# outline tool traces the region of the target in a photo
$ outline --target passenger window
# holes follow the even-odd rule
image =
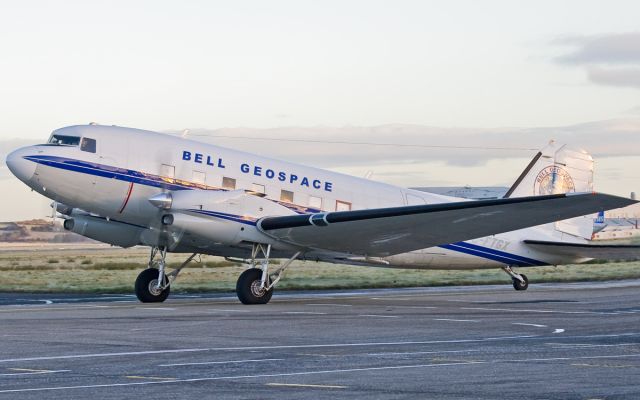
[[[312,208],[321,210],[322,208],[322,198],[314,196],[309,196],[308,205],[308,206]]]
[[[161,164],[160,171],[160,177],[164,178],[165,181],[173,182],[175,177],[175,167],[171,165]]]
[[[293,203],[294,198],[294,194],[292,191],[282,190],[281,189],[281,193],[280,200],[284,202]]]
[[[336,202],[336,211],[350,211],[351,209],[351,203],[338,200]]]
[[[193,171],[193,173],[192,182],[198,184],[205,184],[206,176],[207,175],[203,172],[199,171]]]
[[[80,148],[83,151],[92,153],[96,153],[96,140],[91,138],[83,137],[81,141]]]
[[[173,179],[175,176],[175,167],[171,165],[161,164],[160,172],[160,176],[162,177],[169,178]]]
[[[234,190],[236,189],[236,179],[233,178],[223,177],[222,183],[222,187],[225,189]]]
[[[260,184],[252,184],[252,192],[263,194],[265,194],[265,186]]]

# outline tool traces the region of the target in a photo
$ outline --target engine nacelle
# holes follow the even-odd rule
[[[222,245],[237,245],[243,242],[270,243],[284,249],[288,249],[292,246],[280,242],[268,236],[256,228],[255,222],[262,217],[280,215],[297,215],[294,211],[272,200],[265,198],[263,194],[259,194],[243,190],[221,191],[192,190],[158,194],[148,199],[153,205],[167,212],[161,218],[161,222],[171,234],[180,238],[183,232],[187,232],[207,242]]]
[[[142,233],[147,229],[140,227],[115,221],[110,221],[102,218],[89,215],[76,215],[71,218],[65,220],[63,224],[64,229],[95,240],[106,243],[126,248],[140,244],[140,240]]]
[[[163,224],[167,224],[169,229],[173,232],[178,234],[183,231],[185,231],[204,239],[212,243],[228,245],[235,245],[241,242],[238,236],[242,229],[241,225],[234,222],[221,219],[212,219],[201,216],[189,215],[184,213],[166,214],[162,219]]]

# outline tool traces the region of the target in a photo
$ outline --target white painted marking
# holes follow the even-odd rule
[[[24,361],[57,360],[60,359],[78,359],[143,355],[171,354],[178,353],[222,351],[242,351],[284,349],[324,348],[347,347],[367,347],[435,344],[472,343],[519,339],[530,339],[539,338],[539,335],[520,335],[516,336],[495,337],[472,339],[420,341],[392,342],[372,342],[323,344],[298,345],[260,346],[228,347],[161,350],[130,352],[103,353],[34,357],[6,359],[0,359],[0,363]]]
[[[368,314],[360,314],[359,317],[371,317],[388,318],[399,318],[399,316],[389,315]]]
[[[325,303],[310,303],[305,305],[310,306],[328,306],[345,307],[352,307],[352,305],[347,304],[343,304]]]
[[[555,329],[553,333],[555,334],[560,333],[566,332],[565,331],[565,329]]]
[[[590,359],[606,359],[610,358],[614,359],[619,358],[640,357],[640,352],[635,354],[612,355],[590,356],[566,357],[543,358],[539,358],[516,360],[500,360],[492,361],[492,363],[507,362],[525,362],[548,361],[565,361],[569,360]]]
[[[639,336],[640,334],[640,333],[626,333],[622,334],[607,334],[589,335],[585,335],[567,336],[560,338],[555,338],[559,340],[562,339],[568,339],[589,338],[593,338],[614,337],[620,337]]]
[[[480,322],[479,320],[475,320],[459,319],[451,319],[442,318],[438,319],[434,319],[434,320],[439,321],[458,322]]]
[[[543,328],[548,326],[545,325],[538,324],[526,323],[519,323],[515,322],[517,323],[511,323],[514,325],[529,326]]]
[[[393,352],[371,353],[367,353],[366,356],[373,356],[394,355],[410,355],[427,354],[431,354],[454,353],[462,353],[477,352],[481,350],[446,350],[444,351],[432,351],[410,352]]]
[[[387,305],[386,307],[402,308],[417,309],[435,309],[439,307],[431,306],[413,306],[395,305]]]
[[[296,312],[292,311],[290,312],[283,312],[283,314],[289,314],[306,315],[327,315],[327,313],[319,312]]]
[[[330,385],[308,384],[297,384],[275,383],[267,383],[266,386],[290,387],[316,388],[338,389],[344,389],[348,386]]]
[[[80,359],[89,358],[110,357],[125,356],[136,355],[159,354],[175,353],[194,352],[200,352],[209,351],[209,349],[178,349],[174,350],[164,350],[152,351],[132,352],[110,353],[96,353],[92,354],[70,355],[54,356],[36,357],[22,358],[6,359],[0,360],[0,363],[24,361],[56,360],[61,359]]]
[[[56,373],[69,372],[72,370],[37,370],[39,371],[31,370],[26,370],[25,368],[25,372],[9,373],[1,373],[0,376],[13,376],[32,375],[51,374]],[[22,370],[21,369],[14,369],[10,369],[13,370]]]
[[[374,300],[388,300],[407,301],[414,301],[415,299],[411,297],[372,297],[369,299]]]
[[[125,376],[125,378],[132,379],[146,379],[163,381],[170,380],[174,380],[178,378],[166,377],[158,377],[148,376],[144,376],[128,375],[130,376]]]
[[[271,361],[282,361],[285,359],[274,358],[269,359],[253,359],[241,360],[219,361],[201,362],[185,363],[181,363],[165,364],[157,365],[160,367],[183,366],[200,365],[223,364],[246,363],[266,362]]]
[[[618,315],[614,312],[606,312],[584,311],[568,311],[546,310],[520,309],[496,308],[474,307],[461,307],[461,309],[466,310],[475,310],[494,311],[511,312],[515,312],[522,313],[520,312],[541,313],[547,313],[570,314],[586,314],[609,315]]]
[[[640,343],[633,343],[611,344],[590,344],[568,343],[547,343],[545,344],[555,346],[560,348],[575,347],[579,348],[602,347],[609,347],[630,346],[635,346],[640,345]]]
[[[53,301],[49,300],[41,300],[43,301],[48,305],[53,304]]]
[[[137,309],[148,310],[152,310],[169,311],[173,311],[177,310],[175,308],[159,307],[134,307]]]
[[[233,309],[209,309],[205,311],[208,312],[232,312],[243,313],[252,312],[251,310]]]

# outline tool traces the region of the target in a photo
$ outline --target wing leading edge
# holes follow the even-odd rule
[[[370,256],[386,256],[515,230],[597,212],[603,210],[625,207],[636,202],[629,199],[610,195],[593,193],[570,193],[553,195],[487,200],[360,210],[277,217],[266,217],[259,220],[257,226],[264,233],[279,240],[303,247]]]

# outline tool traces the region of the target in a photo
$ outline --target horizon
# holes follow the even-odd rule
[[[371,175],[371,179],[406,187],[465,187],[496,186],[509,187],[539,149],[545,146],[551,136],[555,136],[556,141],[578,148],[598,146],[602,153],[592,153],[595,159],[594,187],[596,191],[627,197],[633,192],[640,193],[640,157],[628,143],[629,137],[634,138],[636,126],[640,127],[640,118],[591,122],[564,127],[495,129],[462,129],[429,127],[403,124],[390,124],[374,127],[295,127],[260,129],[243,128],[191,129],[187,138],[226,147],[361,177]],[[3,160],[11,149],[6,143],[21,146],[43,141],[20,140],[0,140],[0,190],[5,194],[5,206],[0,212],[0,221],[14,221],[51,216],[50,200],[31,190],[10,174]],[[327,142],[341,139],[346,133],[353,142],[374,142],[397,143],[398,147],[366,144],[338,145]],[[423,147],[435,143],[440,147],[452,142],[451,138],[465,143],[463,149],[437,147],[433,148]],[[509,146],[518,150],[492,148],[509,139]],[[282,141],[291,138],[292,130],[298,134],[295,142],[287,142],[287,146],[282,146]],[[574,143],[576,133],[586,146]],[[607,137],[606,143],[599,144],[602,135]],[[246,139],[247,135],[255,135],[255,140]],[[181,132],[165,130],[168,135]],[[375,132],[375,137],[371,140],[370,133]],[[319,141],[308,143],[306,139]]]

